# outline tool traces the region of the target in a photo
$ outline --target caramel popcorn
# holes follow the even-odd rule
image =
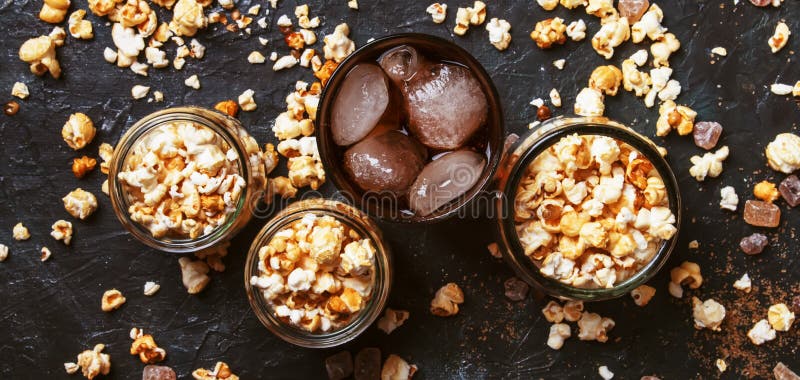
[[[444,23],[446,16],[447,4],[433,3],[426,9],[426,13],[430,14],[434,23],[439,24]]]
[[[61,133],[64,140],[72,149],[77,150],[81,149],[90,143],[93,139],[96,133],[96,130],[93,123],[89,117],[82,113],[73,113],[63,127]]]
[[[453,283],[448,283],[439,289],[436,293],[434,298],[431,302],[430,309],[432,314],[442,317],[447,317],[455,315],[460,311],[458,305],[464,302],[464,296],[463,292],[457,284]]]
[[[604,23],[598,31],[593,37],[591,41],[593,47],[595,51],[606,59],[610,59],[614,53],[614,49],[630,38],[630,29],[627,18],[623,17],[616,19],[611,19]]]
[[[606,95],[614,96],[617,94],[621,81],[622,83],[623,76],[622,71],[613,65],[598,66],[592,73],[589,80],[589,87],[601,92]]]
[[[569,325],[564,323],[556,323],[551,325],[547,341],[547,345],[551,348],[557,350],[562,348],[565,340],[571,336],[571,329]]]
[[[592,341],[593,340],[603,343],[607,342],[608,338],[607,333],[614,328],[615,323],[612,319],[603,317],[595,313],[584,312],[578,322],[579,331],[578,338],[582,340]]]
[[[537,0],[537,2],[543,9],[547,11],[551,11],[555,9],[558,5],[558,0]]]
[[[742,277],[734,282],[733,287],[736,289],[744,291],[745,293],[749,293],[751,291],[752,283],[750,278],[748,274],[746,272]]]
[[[77,366],[79,366],[82,371],[83,376],[90,380],[100,375],[107,375],[110,371],[111,363],[109,355],[102,353],[105,347],[103,344],[98,344],[91,350],[85,350],[77,356]],[[74,368],[74,366],[67,366],[65,363],[65,368],[68,372]]]
[[[672,53],[676,52],[681,46],[674,34],[670,33],[666,33],[662,38],[652,44],[650,48],[653,59],[653,65],[656,67],[669,66],[669,59]]]
[[[56,79],[60,78],[61,70],[60,65],[57,59],[55,50],[56,42],[49,36],[42,36],[35,38],[31,38],[21,45],[18,53],[21,60],[30,64],[30,71],[37,76],[41,76],[48,72]]]
[[[714,178],[718,177],[721,173],[723,169],[722,162],[729,156],[729,150],[727,146],[724,146],[713,153],[707,152],[702,157],[694,155],[690,159],[692,166],[689,170],[689,173],[698,181],[703,181],[708,176]]]
[[[397,328],[403,325],[405,321],[409,318],[410,314],[408,311],[400,310],[394,310],[390,308],[387,308],[382,318],[378,320],[377,327],[388,335],[392,332]]]
[[[633,58],[622,61],[622,83],[625,90],[634,92],[637,97],[646,96],[650,91],[651,78],[648,73],[644,72],[638,70],[638,65]]]
[[[581,19],[570,22],[566,28],[566,34],[571,40],[576,42],[581,41],[586,38],[586,26],[585,22]]]
[[[787,24],[781,21],[776,26],[775,32],[768,41],[768,45],[770,46],[772,53],[776,53],[782,49],[787,43],[789,37],[791,33]]]
[[[756,345],[760,345],[776,338],[776,331],[774,330],[766,319],[761,319],[748,331],[747,335],[751,342]]]
[[[232,117],[236,117],[238,113],[239,109],[238,103],[232,100],[227,100],[217,103],[214,107],[214,109],[224,114]]]
[[[565,34],[567,27],[563,22],[563,19],[556,17],[554,18],[546,19],[539,22],[535,25],[535,29],[531,32],[530,37],[540,49],[549,49],[553,44],[557,44],[561,45],[565,43],[567,38]]]
[[[169,29],[178,36],[194,36],[198,29],[202,29],[207,26],[208,20],[203,13],[203,6],[194,0],[178,0],[173,11],[173,18],[169,25]]]
[[[506,50],[511,40],[511,34],[509,33],[511,26],[507,21],[496,18],[492,18],[488,24],[487,22],[486,29],[489,34],[489,40],[492,45],[499,50],[501,51]]]
[[[410,365],[403,359],[397,355],[391,354],[387,358],[383,365],[381,372],[381,380],[410,380],[418,369],[416,365]]]
[[[605,108],[604,101],[604,97],[602,93],[594,88],[587,87],[582,89],[576,97],[574,108],[575,114],[582,116],[603,116]]]
[[[115,289],[111,289],[104,292],[102,296],[101,303],[101,309],[105,312],[110,312],[117,309],[123,305],[126,301],[126,299],[119,290]]]
[[[660,24],[663,19],[663,12],[657,4],[652,4],[648,10],[641,18],[638,22],[634,23],[631,28],[631,36],[634,43],[642,42],[646,36],[653,41],[657,41],[663,37],[667,29]]]
[[[473,7],[462,8],[458,8],[456,16],[456,24],[454,28],[454,34],[463,36],[468,30],[470,25],[479,25],[484,22],[486,14],[486,5],[481,1],[475,1]]]
[[[13,228],[12,234],[14,239],[18,241],[22,241],[26,240],[30,238],[30,234],[28,229],[21,222],[16,224]]]
[[[783,133],[777,135],[774,140],[767,145],[765,152],[769,166],[773,169],[788,174],[800,169],[800,136],[792,133]]]
[[[656,124],[656,134],[661,137],[668,135],[672,129],[676,129],[680,135],[687,135],[693,132],[694,125],[694,121],[697,114],[695,111],[688,107],[680,105],[676,105],[673,101],[667,100],[659,107],[659,117]]]
[[[569,9],[573,9],[579,6],[584,6],[588,5],[588,0],[560,0],[560,4],[566,8]]]
[[[69,19],[68,28],[70,33],[74,38],[81,39],[93,39],[93,30],[92,25],[90,21],[84,19],[86,15],[86,10],[80,9],[75,11],[70,15]]]
[[[642,285],[631,291],[631,295],[636,305],[641,307],[646,306],[655,294],[657,289],[647,285]]]
[[[189,294],[197,294],[204,290],[210,281],[210,278],[207,274],[210,270],[207,264],[201,260],[194,261],[187,257],[180,257],[179,262],[181,270],[183,284]]]
[[[276,195],[280,195],[282,199],[289,199],[295,197],[298,189],[293,186],[291,181],[288,177],[280,176],[278,177],[270,178],[269,181],[267,191],[265,197],[267,203],[271,202],[272,197]]]
[[[83,178],[87,174],[93,170],[96,165],[97,161],[94,159],[87,156],[82,157],[73,159],[72,171],[76,178]]]
[[[784,332],[789,331],[789,330],[795,319],[795,314],[783,303],[779,303],[770,306],[768,310],[768,321],[772,328],[777,331]]]
[[[225,363],[220,361],[216,363],[214,370],[212,371],[202,368],[197,369],[191,373],[195,380],[239,380],[238,376],[232,373],[232,371],[229,366]]]
[[[42,9],[40,10],[39,17],[42,21],[53,24],[57,24],[62,22],[66,16],[67,11],[70,5],[70,0],[45,0]]]
[[[72,225],[70,222],[63,220],[57,220],[52,226],[52,231],[50,234],[54,239],[63,241],[65,245],[69,245],[73,234],[73,230]]]
[[[694,323],[695,328],[699,330],[705,328],[714,331],[719,331],[721,330],[720,326],[726,314],[724,306],[712,299],[704,301],[699,300],[697,297],[692,297]]]
[[[580,136],[576,134],[563,138],[535,159],[529,166],[515,198],[515,216],[519,238],[525,252],[539,268],[542,274],[576,287],[609,288],[635,274],[637,270],[651,261],[663,241],[672,238],[676,231],[675,217],[667,206],[666,190],[663,181],[650,162],[628,145],[606,136]],[[580,180],[575,177],[578,171],[585,180]]]
[[[110,144],[106,143],[102,143],[98,149],[98,156],[104,161],[100,165],[100,169],[103,174],[108,174],[109,170],[109,164],[113,156],[114,148]]]
[[[553,323],[559,323],[563,321],[564,317],[564,310],[562,306],[557,302],[552,300],[542,309],[542,313],[547,321]]]
[[[75,218],[83,220],[87,218],[97,209],[98,205],[96,197],[91,193],[79,188],[77,188],[62,198],[66,211]]]
[[[584,310],[584,306],[582,301],[567,301],[563,307],[564,315],[564,319],[570,322],[577,322],[581,317]]]
[[[221,136],[209,128],[192,122],[171,122],[152,130],[133,146],[117,176],[126,191],[124,195],[129,201],[128,211],[132,220],[148,229],[154,238],[174,237],[195,239],[208,234],[226,223],[229,216],[236,211],[242,191],[247,184],[240,174],[240,165],[250,164],[254,166],[254,175],[260,184],[265,178],[260,150],[252,137],[240,131],[240,135],[245,141],[247,157],[238,158],[235,150],[226,143]]]
[[[348,38],[350,30],[348,25],[345,23],[337,25],[333,33],[325,36],[323,39],[324,44],[323,49],[325,59],[334,61],[338,64],[355,50],[355,45],[353,41]]]
[[[131,331],[131,338],[135,340],[131,343],[130,352],[131,355],[138,355],[143,364],[152,364],[160,362],[164,360],[166,356],[166,351],[162,348],[158,347],[151,334],[145,334],[140,330],[134,327]]]
[[[755,197],[765,202],[772,203],[780,197],[780,194],[775,185],[775,184],[768,181],[762,181],[755,185],[753,191]]]
[[[251,277],[250,284],[261,291],[265,299],[272,307],[274,315],[285,322],[310,332],[326,332],[346,326],[364,309],[372,296],[374,281],[375,249],[370,239],[360,237],[354,230],[335,218],[309,213],[274,234],[268,244],[259,249],[259,275]]]

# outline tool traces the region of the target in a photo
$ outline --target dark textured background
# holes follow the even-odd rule
[[[104,176],[97,170],[80,181],[70,173],[71,158],[84,154],[95,155],[100,142],[115,143],[133,122],[151,112],[171,106],[195,104],[209,107],[253,87],[259,109],[241,114],[242,122],[260,142],[272,141],[271,122],[285,107],[284,99],[297,79],[311,80],[310,70],[299,68],[273,73],[269,65],[250,65],[245,60],[251,50],[287,52],[275,26],[263,31],[253,23],[253,36],[232,34],[218,25],[200,33],[198,39],[209,48],[203,61],[188,60],[183,71],[151,69],[147,79],[103,62],[102,49],[111,45],[110,28],[92,14],[96,39],[84,42],[70,38],[58,52],[64,73],[62,80],[34,77],[17,57],[17,49],[25,39],[47,33],[53,28],[36,18],[42,1],[5,0],[0,3],[0,100],[6,102],[14,81],[26,82],[32,94],[15,117],[0,116],[0,241],[11,248],[10,258],[0,265],[0,374],[4,378],[65,378],[62,364],[96,343],[105,343],[112,358],[112,378],[139,378],[143,365],[129,353],[128,330],[135,325],[152,334],[168,354],[167,362],[185,379],[194,368],[211,366],[223,359],[243,378],[324,378],[323,359],[341,349],[312,350],[293,347],[270,334],[251,313],[243,287],[242,273],[247,246],[266,220],[256,220],[233,241],[224,274],[214,274],[210,286],[199,296],[189,296],[181,284],[177,256],[148,249],[125,233],[113,214],[109,199],[99,191]],[[670,149],[669,160],[678,175],[685,206],[680,243],[667,268],[687,259],[700,263],[707,282],[680,301],[667,295],[667,270],[650,282],[659,292],[646,308],[637,308],[629,297],[587,306],[618,323],[608,343],[582,342],[573,336],[559,352],[545,346],[549,325],[539,313],[545,300],[507,301],[503,296],[503,281],[513,274],[510,269],[487,253],[485,246],[493,240],[493,223],[488,220],[454,220],[429,227],[385,226],[384,231],[395,253],[396,282],[388,305],[411,311],[411,319],[389,337],[374,328],[343,348],[353,351],[374,345],[420,366],[419,378],[514,378],[597,377],[597,366],[606,365],[622,379],[653,373],[667,379],[718,377],[713,361],[724,356],[730,367],[723,377],[765,377],[779,359],[800,370],[800,326],[757,348],[744,336],[754,321],[766,317],[766,307],[800,293],[800,262],[796,235],[800,212],[778,202],[784,214],[780,229],[767,230],[771,245],[760,257],[747,257],[737,249],[738,238],[755,231],[736,214],[718,209],[720,187],[734,185],[744,204],[754,183],[764,179],[779,181],[785,176],[768,169],[762,148],[779,132],[797,131],[800,109],[790,97],[771,96],[767,86],[777,80],[793,84],[800,76],[795,52],[800,48],[800,1],[787,0],[781,8],[755,8],[744,0],[737,6],[728,0],[722,2],[664,1],[665,24],[684,44],[671,61],[684,90],[678,101],[696,109],[700,120],[719,120],[726,129],[720,142],[732,148],[722,176],[699,184],[688,175],[689,156],[702,153],[687,136],[655,140]],[[427,1],[361,1],[359,12],[347,9],[345,0],[311,2],[311,14],[321,16],[320,39],[342,21],[349,22],[356,45],[393,32],[425,32],[451,39],[473,53],[492,75],[504,103],[508,130],[521,133],[537,112],[528,102],[557,86],[565,102],[554,114],[570,113],[576,92],[585,85],[592,68],[605,62],[589,46],[598,22],[580,10],[554,12],[569,21],[581,18],[589,23],[588,39],[542,52],[527,37],[535,22],[550,16],[531,1],[488,1],[488,17],[506,18],[512,25],[513,42],[505,53],[490,46],[484,26],[473,28],[465,38],[451,35],[456,9],[469,1],[450,2],[446,24],[434,25],[425,11]],[[658,110],[645,108],[641,100],[624,91],[607,102],[607,114],[653,137]],[[696,331],[692,326],[690,295],[719,300],[729,311],[722,332]],[[71,112],[87,112],[99,129],[93,144],[75,153],[60,139],[60,129]],[[427,310],[433,292],[450,280],[462,285],[467,299],[459,315],[449,319],[434,318]],[[60,198],[79,185],[98,195],[100,209],[86,221],[74,221],[63,209]],[[766,43],[778,19],[785,19],[795,34],[781,53],[772,55]],[[72,221],[76,232],[70,248],[49,238],[50,225],[61,217]],[[145,84],[165,93],[166,103],[135,102],[129,94],[132,84]],[[115,286],[129,301],[116,312],[104,313],[98,308],[102,292]],[[20,220],[31,229],[32,239],[22,242],[12,241],[11,227]],[[731,284],[745,271],[753,278],[753,293],[734,291]],[[280,14],[293,14],[295,1],[284,0],[268,16],[271,26]],[[142,295],[142,285],[149,280],[158,281],[162,290],[151,298]],[[616,64],[642,46],[626,43],[611,61]],[[198,92],[185,86],[182,80],[197,73],[203,86]],[[38,250],[44,244],[54,252],[49,262],[40,263]],[[711,58],[710,48],[726,46],[728,57]],[[567,60],[565,71],[557,71],[550,62],[561,57]],[[259,34],[272,40],[266,49],[258,44]],[[700,250],[685,249],[692,239],[700,240]],[[75,0],[71,9],[86,8],[86,0]],[[241,0],[238,7],[244,12],[251,1]],[[174,57],[174,43],[167,50]]]

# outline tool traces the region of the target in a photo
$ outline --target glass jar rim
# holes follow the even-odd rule
[[[251,245],[245,262],[244,277],[244,285],[251,308],[261,323],[272,333],[287,342],[306,348],[327,348],[337,346],[353,340],[373,324],[381,314],[386,305],[393,280],[391,250],[385,243],[381,232],[369,216],[354,207],[338,201],[319,198],[311,198],[292,203],[271,219],[259,232]],[[313,333],[285,323],[275,316],[272,308],[266,301],[258,288],[250,283],[251,277],[258,276],[259,250],[268,243],[274,234],[291,223],[300,219],[308,213],[319,215],[330,215],[358,232],[361,237],[370,237],[375,247],[375,271],[371,299],[363,309],[345,326],[325,333]]]
[[[117,176],[122,170],[132,149],[152,132],[168,123],[183,121],[195,123],[208,128],[223,139],[228,146],[236,151],[240,175],[248,182],[252,175],[246,161],[247,154],[245,148],[236,135],[227,127],[226,122],[241,127],[239,121],[217,112],[195,106],[185,106],[166,109],[149,114],[132,125],[118,142],[109,165],[108,182],[109,197],[116,215],[127,231],[144,244],[162,251],[180,253],[199,251],[212,246],[226,239],[230,230],[234,227],[236,219],[246,210],[250,190],[247,185],[242,188],[235,210],[227,215],[225,223],[215,228],[211,232],[194,239],[162,239],[153,237],[149,230],[131,219],[128,209],[129,203],[125,196],[126,192]]]
[[[622,124],[603,117],[558,117],[546,121],[540,127],[519,138],[509,149],[502,163],[511,165],[503,168],[510,174],[498,182],[498,188],[504,196],[498,198],[496,210],[500,239],[505,246],[504,257],[525,281],[548,294],[562,298],[589,301],[596,301],[616,298],[625,294],[651,279],[665,264],[677,244],[677,240],[681,225],[681,196],[675,175],[665,158],[659,152],[657,145],[645,136]],[[662,242],[653,258],[629,278],[609,288],[581,288],[568,285],[554,279],[543,276],[530,258],[525,255],[515,227],[513,204],[519,184],[528,165],[545,150],[550,147],[563,137],[577,133],[579,135],[600,135],[614,138],[629,144],[651,161],[665,185],[669,207],[676,219],[675,226],[677,230],[673,237]]]

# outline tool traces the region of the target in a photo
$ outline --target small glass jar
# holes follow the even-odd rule
[[[523,135],[509,146],[498,171],[497,187],[503,196],[498,197],[495,211],[499,234],[498,241],[505,260],[515,271],[517,275],[539,291],[554,297],[570,300],[597,301],[620,297],[648,281],[662,268],[676,245],[681,223],[681,200],[676,178],[668,163],[659,152],[660,148],[646,137],[621,124],[602,117],[561,117],[551,119],[541,124],[538,128]],[[515,226],[514,202],[519,184],[525,173],[528,166],[537,156],[564,137],[572,134],[585,135],[601,135],[613,138],[628,144],[648,159],[659,174],[664,184],[669,208],[675,216],[675,226],[677,230],[670,239],[662,241],[654,257],[633,275],[610,288],[581,288],[569,285],[543,275],[532,259],[525,254]]]
[[[392,284],[392,262],[390,249],[385,243],[379,229],[366,214],[353,207],[341,202],[317,198],[299,201],[291,204],[269,221],[255,238],[251,246],[245,263],[244,284],[251,307],[262,324],[275,335],[288,342],[299,346],[311,348],[326,348],[340,345],[352,340],[362,333],[379,317],[386,305]],[[326,332],[313,333],[284,322],[276,316],[272,306],[267,302],[260,289],[251,284],[251,277],[260,275],[259,264],[259,250],[270,242],[276,233],[310,213],[316,215],[333,217],[356,232],[363,238],[369,238],[375,247],[372,294],[364,307],[346,326]]]
[[[230,239],[249,222],[255,208],[265,189],[266,181],[265,169],[257,142],[249,134],[237,120],[215,111],[197,107],[177,107],[153,113],[143,118],[133,125],[119,141],[109,164],[108,183],[109,195],[116,215],[122,224],[136,239],[149,246],[159,250],[170,252],[193,252],[212,246]],[[198,126],[207,128],[220,138],[228,150],[226,160],[233,161],[230,155],[235,155],[235,161],[238,168],[238,174],[245,182],[231,212],[226,210],[225,221],[211,231],[207,231],[195,238],[188,238],[169,236],[155,237],[148,228],[132,219],[129,209],[133,199],[128,186],[119,179],[119,173],[125,172],[134,148],[144,141],[154,131],[175,122],[188,122]]]

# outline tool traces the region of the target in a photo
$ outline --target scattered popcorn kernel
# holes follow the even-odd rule
[[[563,19],[557,17],[538,21],[533,32],[531,32],[530,37],[540,49],[549,49],[553,44],[557,44],[561,45],[565,43],[567,38],[565,34],[567,27],[563,24]]]
[[[87,218],[97,209],[98,205],[96,197],[91,193],[79,188],[78,188],[67,194],[63,199],[64,205],[67,212],[74,217],[83,220]]]
[[[285,69],[290,68],[296,65],[300,61],[292,55],[287,55],[277,59],[273,65],[272,70],[277,71]]]
[[[62,128],[62,137],[67,144],[74,150],[78,150],[91,143],[96,133],[96,130],[93,123],[89,117],[82,113],[73,113],[69,118]]]
[[[150,88],[151,87],[140,85],[134,85],[131,90],[131,96],[135,99],[141,99],[146,97],[149,92]]]
[[[702,157],[694,155],[690,159],[692,166],[689,170],[689,173],[698,181],[702,181],[707,177],[715,178],[719,176],[724,168],[722,164],[729,154],[728,146],[724,146],[713,153],[705,153]]]
[[[558,59],[560,60],[553,61],[553,65],[560,70],[563,70],[565,63],[566,62],[565,59]]]
[[[506,50],[511,40],[511,34],[509,33],[511,26],[506,20],[496,18],[492,18],[486,26],[486,30],[488,31],[490,43],[496,48],[501,51]]]
[[[248,89],[241,94],[238,98],[238,102],[242,110],[248,112],[253,111],[258,107],[253,97],[255,91]]]
[[[214,106],[215,110],[232,117],[236,117],[239,110],[239,106],[237,102],[232,100],[226,100],[218,103]]]
[[[648,73],[644,72],[638,70],[636,62],[632,59],[626,59],[621,66],[622,68],[623,86],[626,91],[632,91],[638,97],[647,95],[650,91],[651,79]]]
[[[720,372],[721,373],[726,371],[727,369],[727,364],[724,360],[720,358],[715,361],[715,364],[718,369]]]
[[[793,88],[791,85],[780,83],[774,83],[770,85],[770,90],[773,94],[778,95],[788,95],[792,93]]]
[[[131,345],[130,350],[130,355],[138,355],[143,364],[152,364],[160,362],[164,360],[166,356],[166,351],[162,348],[158,347],[151,334],[143,334],[140,330],[138,333]],[[134,330],[138,330],[135,327]]]
[[[586,340],[590,341],[595,340],[602,343],[607,342],[608,338],[607,333],[615,327],[615,322],[611,319],[602,317],[596,313],[584,312],[578,322],[579,331],[578,338],[581,340]]]
[[[5,244],[0,244],[0,262],[2,262],[6,260],[9,254],[9,250],[8,246],[4,245]]]
[[[265,62],[266,61],[266,57],[264,55],[257,51],[253,51],[247,56],[247,61],[252,64],[260,64]]]
[[[567,35],[571,40],[576,42],[581,41],[586,38],[586,26],[585,22],[581,19],[570,22],[565,31]]]
[[[772,53],[776,53],[782,49],[787,43],[789,37],[791,33],[787,24],[781,21],[776,26],[775,33],[769,38],[768,45],[770,46]]]
[[[609,380],[613,379],[614,375],[614,373],[609,370],[607,366],[599,366],[598,371],[599,375],[605,380]]]
[[[551,325],[547,342],[548,346],[553,349],[558,350],[562,348],[565,340],[571,336],[571,329],[569,325],[564,323],[556,323]]]
[[[774,183],[767,181],[762,181],[754,186],[753,192],[755,197],[765,202],[771,203],[778,199],[780,195]]]
[[[144,288],[144,295],[147,296],[152,296],[160,290],[160,285],[154,282],[150,281],[149,281],[145,283]]]
[[[551,104],[556,107],[561,107],[562,105],[561,97],[558,91],[554,88],[549,93]]]
[[[587,6],[588,4],[588,0],[561,0],[559,1],[561,5],[568,9],[573,9],[579,6]]]
[[[777,135],[774,140],[767,145],[765,152],[769,166],[773,169],[788,174],[800,169],[800,136],[792,133],[783,133]]]
[[[45,0],[42,9],[40,10],[39,17],[42,21],[53,24],[57,24],[62,22],[66,16],[67,11],[70,5],[70,0]]]
[[[656,67],[669,66],[669,57],[680,48],[680,43],[673,33],[666,33],[661,39],[651,44],[650,48],[653,59],[653,65]]]
[[[711,53],[720,56],[727,56],[727,49],[723,47],[715,47],[711,49]]]
[[[110,312],[117,309],[123,305],[126,301],[126,299],[119,290],[115,289],[111,289],[104,292],[101,302],[101,309],[105,312]]]
[[[25,99],[29,96],[29,92],[28,88],[24,83],[20,82],[16,82],[13,86],[12,88],[11,95],[17,97],[21,99]]]
[[[581,317],[584,310],[584,306],[582,301],[567,301],[564,305],[563,309],[564,313],[564,319],[570,322],[574,322],[578,321]]]
[[[487,245],[487,249],[494,258],[502,258],[502,255],[499,249],[499,247],[497,243],[494,242]]]
[[[700,246],[698,241],[697,240],[693,240],[689,242],[688,247],[690,249],[698,249],[699,247]]]
[[[392,333],[395,329],[403,325],[405,321],[409,318],[410,314],[408,311],[402,310],[395,310],[387,307],[383,316],[378,320],[377,325],[378,328],[386,333],[387,335]]]
[[[50,234],[54,239],[63,241],[65,245],[69,245],[73,234],[73,228],[71,223],[67,221],[63,220],[58,220],[51,226],[52,230]]]
[[[693,309],[693,313],[695,328],[699,330],[705,328],[714,331],[719,331],[721,330],[720,326],[726,314],[724,306],[723,306],[711,298],[705,301],[701,301],[696,297],[692,297]]]
[[[46,261],[50,258],[52,254],[50,250],[46,247],[42,247],[41,250],[41,257],[40,257],[42,262]]]
[[[614,49],[630,38],[630,29],[627,18],[620,18],[615,20],[611,19],[604,23],[598,31],[592,38],[591,43],[595,51],[606,59],[610,59],[614,53]]]
[[[355,45],[353,41],[348,38],[350,30],[348,25],[344,23],[341,24],[337,25],[333,33],[325,36],[323,39],[324,44],[323,48],[324,58],[327,60],[332,60],[338,64],[355,50]]]
[[[12,235],[13,233],[13,238],[18,241],[22,241],[26,240],[30,238],[30,234],[27,228],[26,228],[21,222],[16,224],[13,228]]]
[[[726,209],[732,211],[736,211],[739,201],[738,195],[736,194],[735,189],[731,186],[724,186],[720,191],[721,200],[719,204],[721,209]]]
[[[208,370],[203,368],[199,368],[192,372],[192,377],[196,380],[239,380],[239,376],[235,375],[227,364],[223,362],[217,362],[215,366],[213,371]]]
[[[779,207],[773,204],[767,202],[752,200],[746,200],[743,218],[745,222],[751,225],[759,227],[767,227],[772,228],[779,226],[781,213]]]
[[[789,330],[795,319],[795,314],[783,303],[779,303],[770,306],[768,310],[768,321],[772,328],[777,331],[784,332],[789,331]]]
[[[78,9],[72,13],[69,17],[68,28],[70,33],[74,38],[81,39],[93,39],[93,29],[92,25],[90,21],[84,19],[86,15],[86,11],[82,9]]]
[[[178,0],[173,9],[173,17],[169,24],[169,29],[178,36],[194,36],[199,29],[203,29],[207,26],[208,20],[203,13],[203,6],[194,0]]]
[[[431,302],[430,309],[431,313],[437,316],[444,317],[452,316],[457,314],[459,310],[458,305],[464,302],[464,296],[463,292],[457,284],[453,283],[448,283],[437,291],[434,298]]]
[[[64,363],[64,367],[67,374],[75,374],[80,368],[77,363],[71,362],[66,362],[68,363]]]
[[[742,277],[734,282],[733,287],[736,289],[744,291],[745,293],[749,293],[751,291],[752,285],[751,279],[747,273],[745,273]]]
[[[575,101],[574,110],[575,114],[582,116],[602,116],[605,109],[604,98],[601,92],[592,88],[586,87],[581,90],[577,96]]]
[[[56,79],[60,78],[61,70],[60,65],[57,59],[55,49],[56,43],[50,36],[40,36],[40,37],[29,39],[19,48],[19,56],[22,61],[30,64],[30,71],[37,76],[41,76],[48,72]]]
[[[427,13],[431,15],[433,22],[439,24],[444,22],[446,17],[447,4],[433,3],[426,10]]]
[[[558,5],[558,0],[537,0],[537,2],[543,9],[547,11],[551,11],[555,9]]]
[[[542,312],[548,322],[555,323],[561,323],[564,319],[564,310],[562,306],[557,302],[551,300],[542,310]]]
[[[647,12],[643,15],[639,21],[634,23],[631,28],[631,35],[634,43],[642,42],[646,36],[652,41],[656,41],[662,38],[667,30],[660,24],[663,19],[663,12],[657,4],[652,4]]]
[[[93,170],[96,165],[97,161],[94,159],[87,156],[82,157],[73,159],[72,170],[73,174],[78,178],[81,178]]]
[[[392,354],[391,353],[384,363],[381,372],[381,380],[410,380],[418,369],[416,365],[410,365],[403,359],[396,355]]]
[[[681,286],[680,285],[670,281],[668,285],[668,291],[670,295],[676,298],[682,298],[683,294],[683,290]]]
[[[677,130],[680,135],[687,135],[693,132],[694,123],[697,113],[689,107],[675,104],[672,100],[667,100],[659,107],[659,117],[656,124],[656,135],[662,137],[668,135],[672,129]]]
[[[671,282],[678,285],[687,285],[692,289],[697,289],[703,284],[703,278],[700,272],[700,268],[698,264],[686,261],[679,266],[672,269],[670,273]]]
[[[621,70],[612,65],[598,66],[592,73],[589,80],[589,87],[601,92],[606,95],[614,96],[616,95],[623,78]]]
[[[196,90],[199,90],[201,86],[198,76],[195,74],[186,79],[184,82],[185,85],[192,88]]]
[[[207,286],[210,281],[210,277],[207,274],[210,270],[207,264],[202,261],[194,261],[187,257],[181,257],[179,260],[182,276],[182,281],[189,294],[196,294],[202,291]]]
[[[102,353],[105,347],[103,344],[98,344],[91,350],[85,350],[77,356],[77,365],[81,368],[83,376],[90,380],[100,375],[106,375],[110,372],[111,366],[110,355]],[[67,368],[66,363],[64,368],[68,371],[73,367]]]
[[[358,4],[357,0],[349,0],[347,4],[350,9],[358,10]]]
[[[751,342],[756,345],[760,345],[768,341],[774,340],[776,337],[776,331],[774,330],[766,319],[761,319],[748,331],[747,335]]]
[[[646,285],[642,285],[631,291],[631,295],[634,300],[635,304],[642,307],[647,305],[652,298],[656,292],[656,289],[650,286]]]

